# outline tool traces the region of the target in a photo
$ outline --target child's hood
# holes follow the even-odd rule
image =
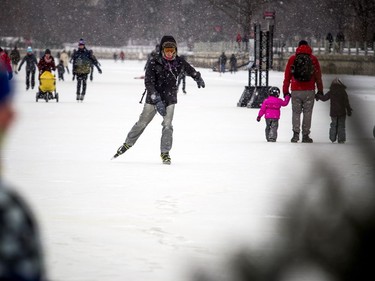
[[[339,78],[335,78],[332,82],[330,88],[330,90],[341,89],[346,89],[346,85],[342,83],[342,82]]]

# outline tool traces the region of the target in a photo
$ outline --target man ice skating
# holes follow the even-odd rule
[[[177,44],[173,36],[164,36],[161,40],[158,55],[151,59],[146,68],[145,79],[145,84],[147,92],[145,104],[138,120],[128,134],[124,143],[117,151],[113,158],[115,158],[122,154],[134,145],[145,129],[155,116],[157,112],[163,117],[161,142],[160,147],[162,160],[163,164],[171,164],[171,159],[169,153],[172,147],[173,137],[173,128],[172,124],[175,105],[177,103],[178,79],[179,75],[183,72],[192,77],[197,82],[198,88],[204,88],[205,84],[201,76],[200,72],[198,72],[185,60],[177,55]]]
[[[18,71],[20,71],[22,67],[22,66],[26,61],[26,90],[28,90],[30,86],[30,82],[31,84],[31,88],[33,89],[35,85],[35,75],[36,67],[38,63],[36,58],[31,47],[29,46],[27,49],[27,53],[22,60],[18,68]]]
[[[87,82],[88,74],[90,73],[92,65],[95,65],[101,75],[102,71],[98,65],[98,61],[93,57],[92,52],[86,49],[84,40],[80,39],[78,44],[79,48],[74,52],[72,57],[73,69],[73,81],[75,76],[77,79],[77,84],[76,101],[83,101],[86,93]],[[80,89],[82,85],[82,90]]]

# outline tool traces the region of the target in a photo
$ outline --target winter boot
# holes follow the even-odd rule
[[[310,138],[309,135],[305,134],[307,135],[303,135],[302,139],[302,143],[313,143],[313,139]]]
[[[298,132],[294,132],[293,136],[291,140],[291,142],[295,143],[299,141],[299,133]]]
[[[165,164],[170,165],[171,163],[171,159],[169,153],[170,152],[164,152],[166,153],[161,153],[161,157],[164,165]]]
[[[132,146],[126,143],[123,144],[123,145],[119,147],[116,153],[113,157],[112,159],[116,158],[120,155],[126,152],[126,151]]]

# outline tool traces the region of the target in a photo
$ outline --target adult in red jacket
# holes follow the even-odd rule
[[[292,98],[292,116],[293,136],[290,142],[298,142],[301,129],[301,122],[300,117],[303,112],[302,129],[302,142],[311,143],[314,141],[309,137],[310,132],[313,106],[314,106],[315,92],[316,87],[319,93],[323,94],[323,90],[322,75],[318,59],[312,54],[312,49],[305,40],[301,40],[299,43],[295,54],[290,57],[286,66],[284,75],[283,90],[284,95],[291,93]],[[292,68],[297,55],[302,53],[309,55],[313,65],[314,71],[311,77],[310,81],[299,81],[294,78],[292,72]],[[291,92],[289,90],[290,87]]]
[[[39,76],[45,71],[47,71],[51,72],[53,70],[54,72],[56,68],[54,59],[52,55],[51,56],[51,52],[48,48],[47,50],[46,48],[44,56],[41,58],[38,64]]]
[[[0,47],[0,64],[4,69],[2,70],[8,73],[8,79],[11,80],[13,76],[13,73],[11,64],[10,59],[6,52]]]

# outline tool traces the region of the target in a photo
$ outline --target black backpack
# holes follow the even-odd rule
[[[312,60],[309,54],[308,54],[301,53],[296,55],[294,62],[291,69],[292,74],[295,79],[302,82],[310,81],[314,72],[314,67],[312,61]]]

